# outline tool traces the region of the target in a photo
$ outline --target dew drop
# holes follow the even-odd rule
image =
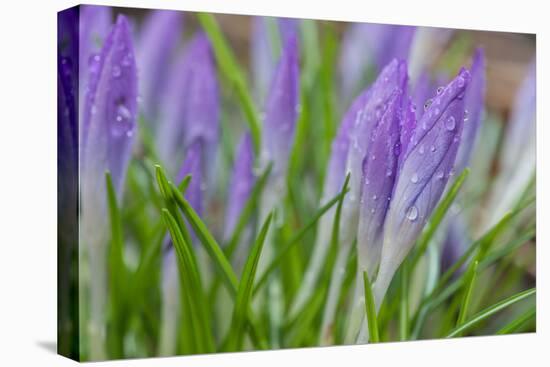
[[[430,148],[431,153],[432,152],[435,152],[436,150],[436,148],[433,144]]]
[[[444,89],[445,88],[441,86],[437,88],[437,93],[438,95],[442,93]]]
[[[406,215],[409,220],[411,221],[415,221],[418,217],[418,210],[415,206],[411,206],[408,210]]]
[[[372,199],[375,201],[378,199],[377,195],[373,195]]]
[[[388,168],[386,171],[386,176],[389,177],[392,175],[392,170]]]
[[[430,99],[429,99],[425,102],[424,106],[424,110],[427,110],[430,106],[432,104],[432,100]]]
[[[373,214],[375,213],[375,209],[373,208],[369,211]]]
[[[376,156],[374,155],[372,155],[371,158],[371,160],[374,160],[372,161],[376,160]]]
[[[456,125],[455,118],[452,116],[450,116],[445,122],[445,126],[447,130],[451,131],[455,129]]]
[[[419,179],[418,175],[415,171],[415,174],[414,172],[411,178],[411,182],[413,183],[417,183]]]
[[[440,112],[439,108],[435,108],[434,113],[436,115],[438,115]]]
[[[115,65],[112,69],[112,76],[115,78],[117,78],[121,76],[121,68],[119,66]]]
[[[365,184],[368,185],[370,184],[370,182],[368,178],[365,179]]]
[[[419,148],[419,154],[422,155],[423,155],[425,150],[424,145],[421,145]]]
[[[463,78],[461,77],[459,77],[458,80],[458,85],[461,89],[463,87],[465,82]]]
[[[443,179],[444,175],[445,174],[441,171],[438,171],[436,174],[436,178],[440,180]]]

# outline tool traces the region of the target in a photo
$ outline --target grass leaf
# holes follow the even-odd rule
[[[457,319],[457,326],[464,323],[468,314],[468,310],[470,303],[471,298],[477,275],[477,271],[479,263],[479,261],[475,261],[469,268],[467,277],[468,281],[466,284],[464,295],[461,305],[459,315]]]
[[[499,330],[495,333],[498,335],[510,334],[518,332],[522,328],[532,319],[536,316],[536,306],[533,306],[519,316],[511,322],[506,325]]]
[[[483,321],[491,316],[496,313],[521,301],[536,293],[536,288],[532,288],[527,290],[523,291],[505,299],[481,311],[475,315],[470,319],[459,325],[448,334],[447,337],[448,338],[454,337],[462,334],[462,333],[471,329],[479,323]]]
[[[267,233],[274,213],[270,213],[266,219],[262,227],[253,247],[252,247],[244,267],[242,278],[240,282],[235,302],[233,313],[229,339],[228,350],[233,351],[240,350],[243,342],[248,310],[250,307],[250,301],[252,293],[256,271]]]
[[[366,315],[368,322],[369,340],[373,343],[379,342],[379,334],[377,321],[376,308],[373,294],[371,285],[366,271],[363,271],[363,277],[365,300],[365,307]]]

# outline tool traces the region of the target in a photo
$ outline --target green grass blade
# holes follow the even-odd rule
[[[496,335],[502,335],[515,333],[519,331],[523,327],[532,319],[536,317],[536,305],[528,309],[525,313],[520,315],[514,320],[497,331]]]
[[[408,339],[409,329],[409,262],[404,262],[400,272],[400,291],[399,314],[399,332],[400,340],[404,341]]]
[[[169,230],[176,253],[180,275],[181,284],[184,286],[182,290],[182,297],[185,297],[189,312],[194,316],[190,318],[196,337],[198,352],[213,352],[215,348],[209,320],[209,314],[204,311],[209,308],[203,293],[197,264],[195,259],[196,257],[192,255],[193,249],[191,245],[185,241],[177,222],[168,209],[162,210],[162,216],[168,230]]]
[[[468,269],[468,273],[466,286],[463,299],[461,305],[458,318],[457,319],[457,326],[464,323],[468,314],[468,310],[470,303],[472,294],[476,279],[477,275],[477,271],[479,263],[479,261],[475,261]]]
[[[233,312],[228,348],[229,351],[236,351],[241,349],[243,342],[248,310],[250,307],[250,302],[258,263],[269,227],[274,213],[270,213],[266,219],[254,244],[250,252],[247,260],[245,264],[241,281],[240,281]]]
[[[230,291],[236,293],[238,283],[237,278],[229,262],[225,256],[219,245],[213,236],[208,230],[206,226],[192,207],[179,191],[170,183],[172,194],[178,206],[182,211],[193,229],[196,235],[205,248],[208,253],[213,260],[216,267],[222,276]]]
[[[523,300],[527,298],[536,293],[536,288],[533,288],[523,291],[505,299],[481,311],[475,315],[470,319],[459,325],[448,334],[447,338],[455,337],[472,328],[482,321],[488,318],[494,314]]]
[[[255,106],[252,98],[249,92],[252,89],[248,87],[244,74],[238,64],[234,55],[213,15],[204,13],[196,14],[201,25],[208,36],[213,48],[217,63],[223,75],[232,85],[237,93],[243,110],[247,119],[256,154],[259,153],[261,140],[261,123]]]
[[[297,244],[310,229],[315,226],[318,220],[350,190],[348,189],[336,196],[328,202],[321,208],[317,212],[307,224],[286,244],[282,246],[279,252],[275,258],[266,269],[257,282],[254,291],[254,295],[264,285],[272,272],[276,269],[280,262],[292,247]]]
[[[454,201],[465,181],[471,169],[466,168],[457,178],[445,196],[440,202],[434,211],[431,217],[419,239],[417,249],[415,252],[411,261],[411,269],[414,269],[418,261],[425,251],[434,234],[441,223],[450,207]]]
[[[365,307],[366,315],[368,322],[369,340],[373,343],[379,342],[379,334],[377,321],[376,308],[373,294],[371,285],[366,271],[363,271],[363,277],[365,300]]]

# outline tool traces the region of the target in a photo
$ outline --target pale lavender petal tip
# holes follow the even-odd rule
[[[161,96],[160,92],[162,85],[166,83],[169,68],[165,67],[170,64],[170,62],[181,40],[183,25],[183,13],[178,11],[162,10],[157,10],[151,12],[145,21],[141,33],[137,50],[140,82],[140,95],[143,102],[141,107],[145,115],[148,120],[154,120]]]
[[[293,142],[299,107],[299,77],[298,46],[296,37],[290,37],[285,45],[282,54],[275,71],[267,97],[265,108],[265,115],[262,139],[262,160],[266,165],[268,161],[273,161],[273,175],[283,175],[287,167],[288,159]]]
[[[242,138],[238,146],[235,162],[229,184],[228,200],[225,215],[225,238],[228,238],[234,230],[238,219],[244,206],[249,198],[252,189],[255,182],[254,167],[254,153],[253,146],[250,134],[246,133]]]

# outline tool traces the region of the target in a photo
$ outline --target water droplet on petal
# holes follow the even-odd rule
[[[459,87],[463,87],[465,82],[464,79],[465,78],[459,77],[458,80],[458,85]]]
[[[117,78],[121,76],[121,68],[119,66],[115,65],[112,69],[112,76],[115,78]]]
[[[430,148],[431,153],[432,152],[435,152],[436,150],[436,148],[433,144]]]
[[[419,148],[419,154],[422,155],[424,154],[425,148],[424,150],[424,145],[421,145]]]
[[[418,175],[415,171],[415,174],[414,172],[411,178],[411,182],[413,183],[417,183],[419,179]]]
[[[455,119],[454,116],[450,116],[445,122],[445,126],[447,130],[451,131],[455,129],[456,125]]]
[[[442,93],[444,89],[445,88],[441,86],[437,88],[437,93],[438,95]]]
[[[378,199],[377,195],[373,195],[372,199],[375,201]]]
[[[411,206],[408,210],[406,215],[409,220],[411,221],[415,221],[418,217],[418,210],[415,206]]]
[[[424,110],[427,110],[430,106],[432,104],[432,100],[430,99],[429,99],[425,102],[424,106]]]
[[[441,171],[438,171],[436,174],[436,178],[440,180],[443,179],[444,175],[445,174]]]

